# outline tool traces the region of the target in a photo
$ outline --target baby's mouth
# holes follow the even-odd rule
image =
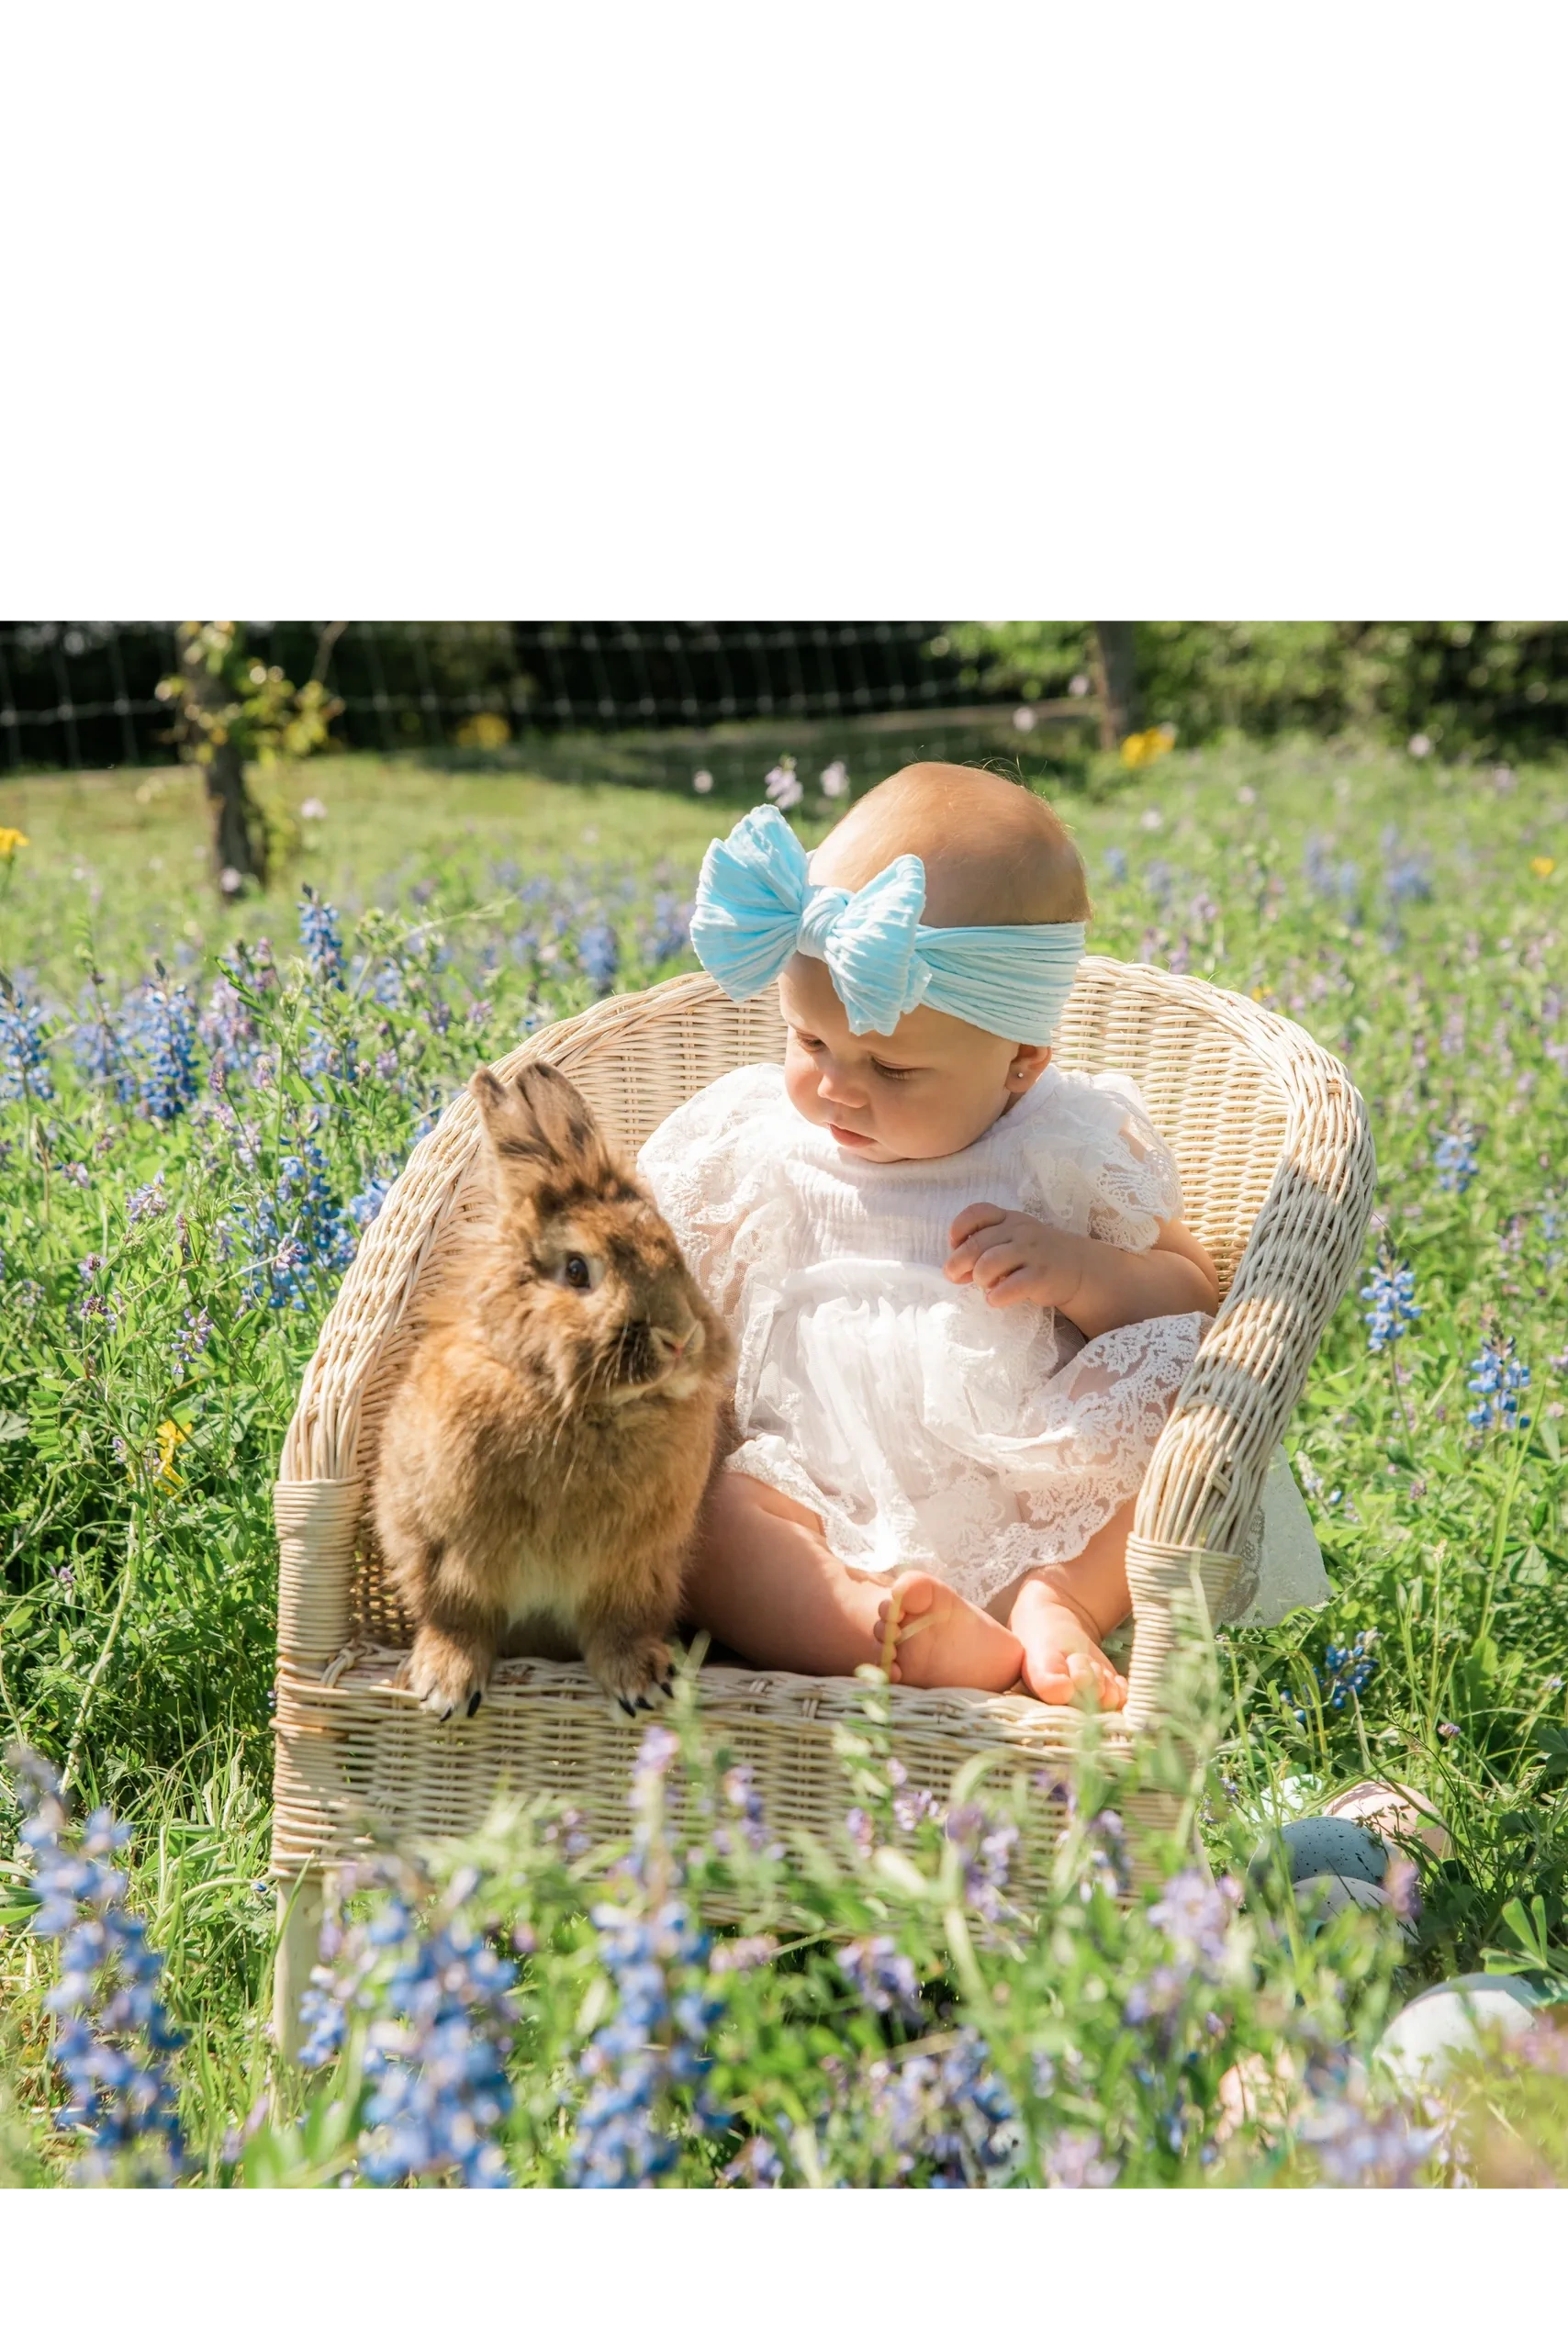
[[[848,1129],[830,1122],[829,1130],[834,1139],[843,1146],[866,1147],[874,1142],[875,1137]]]

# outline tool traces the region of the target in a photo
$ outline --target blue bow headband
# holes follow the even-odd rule
[[[734,1002],[745,1001],[773,981],[797,950],[824,962],[854,1034],[890,1034],[902,1015],[923,1003],[1014,1043],[1047,1044],[1065,1005],[1084,943],[1083,923],[926,928],[920,922],[925,893],[924,867],[919,856],[904,853],[857,892],[811,885],[805,849],[776,809],[764,806],[742,818],[726,840],[711,842],[702,863],[690,939],[703,967]]]

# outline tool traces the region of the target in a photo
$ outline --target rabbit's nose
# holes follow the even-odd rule
[[[661,1351],[670,1358],[678,1360],[689,1351],[694,1354],[700,1350],[701,1335],[700,1325],[693,1323],[683,1335],[678,1337],[675,1333],[666,1329],[659,1329],[655,1335]]]

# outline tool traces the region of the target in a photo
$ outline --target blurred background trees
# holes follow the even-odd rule
[[[1417,738],[1444,756],[1538,755],[1563,743],[1568,728],[1568,623],[1553,621],[913,621],[883,622],[319,622],[175,623],[50,621],[0,624],[0,769],[156,765],[176,744],[205,767],[223,834],[222,870],[252,871],[265,844],[235,775],[323,739],[329,722],[344,748],[491,756],[511,745],[597,737],[601,765],[608,734],[668,738],[786,721],[809,757],[811,726],[893,733],[942,718],[958,754],[955,722],[986,717],[1025,736],[1037,720],[1110,748],[1142,729],[1169,728],[1188,746],[1235,733],[1265,740],[1298,731],[1399,744]]]

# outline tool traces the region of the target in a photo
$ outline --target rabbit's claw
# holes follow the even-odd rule
[[[482,1704],[492,1660],[432,1625],[425,1625],[418,1633],[411,1651],[398,1676],[425,1710],[444,1723],[458,1715],[472,1719]]]
[[[635,1720],[639,1714],[656,1712],[673,1694],[672,1664],[664,1642],[641,1634],[613,1641],[606,1639],[586,1643],[586,1662],[610,1702],[613,1718]]]

